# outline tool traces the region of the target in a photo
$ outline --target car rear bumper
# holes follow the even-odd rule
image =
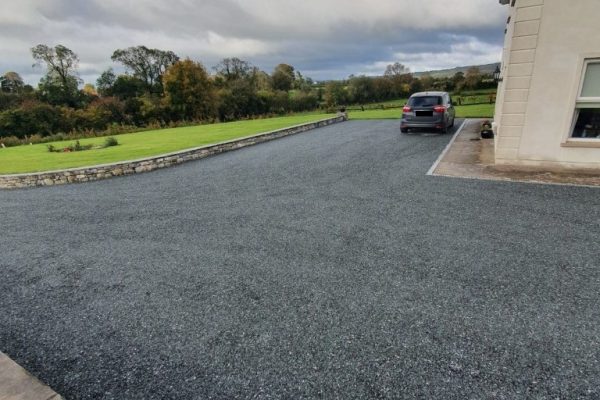
[[[437,119],[438,120],[423,121],[404,119],[404,117],[401,121],[401,128],[426,128],[441,129],[445,127],[445,122],[443,118]]]

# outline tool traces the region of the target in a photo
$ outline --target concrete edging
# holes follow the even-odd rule
[[[31,375],[24,369],[3,353],[0,351],[0,400],[59,400],[63,399],[60,395]]]
[[[578,170],[573,169],[553,170],[548,169],[515,165],[496,165],[494,157],[494,141],[490,139],[481,139],[480,132],[480,123],[483,119],[470,119],[455,136],[429,171],[427,175],[465,179],[519,183],[568,186],[577,187],[600,188],[600,171]]]
[[[450,141],[431,167],[428,171],[426,175],[430,176],[434,174],[434,172],[439,164],[445,156],[452,146],[456,139],[462,131],[469,120],[469,119],[466,118],[453,136]]]
[[[335,117],[241,138],[214,144],[141,159],[124,161],[112,164],[107,164],[61,170],[19,174],[0,175],[0,189],[11,189],[31,187],[50,186],[62,184],[90,182],[119,176],[130,175],[152,171],[173,166],[190,161],[272,140],[341,122],[348,121],[346,113]]]

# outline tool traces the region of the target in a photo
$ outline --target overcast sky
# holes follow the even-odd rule
[[[138,45],[175,51],[180,57],[189,57],[211,68],[223,57],[239,57],[269,72],[279,63],[287,63],[316,80],[346,78],[351,74],[382,75],[386,65],[398,61],[417,71],[496,62],[500,60],[506,10],[495,0],[87,0],[5,0],[0,15],[0,73],[13,70],[21,74],[28,83],[36,84],[44,70],[32,68],[31,47],[41,43],[50,45],[63,44],[80,56],[80,75],[85,81],[94,83],[100,72],[114,65],[109,58],[115,49]]]

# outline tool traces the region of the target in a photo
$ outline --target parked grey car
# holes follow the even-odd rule
[[[445,92],[420,92],[412,95],[403,109],[403,113],[400,128],[402,133],[407,133],[411,128],[432,129],[436,129],[444,133],[448,132],[448,128],[454,127],[455,115],[455,110],[449,93]]]

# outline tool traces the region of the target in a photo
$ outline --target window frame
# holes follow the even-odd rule
[[[565,147],[600,147],[600,138],[581,138],[573,137],[574,130],[579,117],[580,109],[587,108],[600,108],[600,97],[581,97],[588,66],[590,64],[600,64],[600,53],[591,53],[589,54],[584,54],[579,57],[578,73],[573,88],[570,104],[573,104],[573,111],[569,113],[570,117],[566,126],[564,139],[560,146]]]
[[[576,107],[580,103],[586,104],[595,103],[600,104],[600,96],[594,97],[582,97],[582,94],[586,76],[588,67],[591,64],[600,64],[600,58],[593,58],[589,59],[585,59],[582,70],[581,75],[577,98],[577,102]],[[583,107],[577,107],[580,108],[585,108]]]

